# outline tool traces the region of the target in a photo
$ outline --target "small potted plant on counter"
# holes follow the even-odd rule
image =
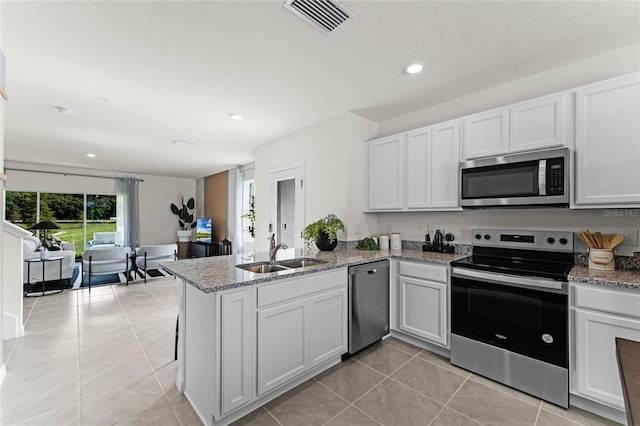
[[[304,231],[304,238],[309,249],[314,241],[316,245],[321,251],[333,251],[337,245],[337,232],[340,230],[344,230],[344,224],[335,214],[328,214],[327,216],[308,225],[306,227]]]
[[[180,228],[177,232],[178,241],[185,242],[190,240],[193,230],[196,226],[196,222],[194,219],[193,211],[195,207],[195,201],[193,197],[188,200],[186,204],[184,202],[184,198],[181,198],[181,202],[182,206],[180,208],[175,204],[171,202],[170,208],[172,213],[177,216]]]

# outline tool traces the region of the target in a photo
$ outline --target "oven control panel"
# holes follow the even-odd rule
[[[574,248],[574,236],[572,232],[531,230],[479,229],[474,229],[472,232],[472,244],[475,246],[499,248],[510,248],[534,250],[554,251],[563,252],[573,252]]]

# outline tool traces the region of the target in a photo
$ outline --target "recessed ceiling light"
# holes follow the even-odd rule
[[[95,158],[96,156],[96,154],[88,153],[85,155],[90,158]]]
[[[423,70],[424,66],[425,65],[421,62],[415,62],[408,65],[404,68],[404,71],[409,74],[415,74],[419,73]]]
[[[229,117],[234,120],[238,121],[242,120],[242,116],[239,114],[235,113],[231,113],[230,115],[229,113]]]
[[[61,106],[53,106],[58,112],[66,114],[70,114],[72,111],[72,109],[67,107]]]
[[[180,140],[174,140],[170,143],[172,144],[182,146],[194,147],[199,145],[199,143],[192,142],[188,141]]]

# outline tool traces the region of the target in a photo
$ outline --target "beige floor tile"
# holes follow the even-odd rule
[[[6,366],[10,361],[11,357],[17,344],[20,339],[16,338],[12,339],[8,339],[3,341],[3,358],[2,358]]]
[[[120,344],[137,341],[135,334],[129,325],[124,325],[119,328],[87,334],[84,334],[79,337],[79,345],[81,349],[86,349],[97,345]]]
[[[78,295],[92,295],[113,294],[114,292],[113,285],[105,285],[101,286],[92,286],[91,290],[88,289],[88,287],[83,287],[77,290]]]
[[[171,388],[175,388],[178,369],[177,361],[172,361],[157,369],[155,372],[162,387],[165,391]]]
[[[81,372],[99,365],[105,362],[114,361],[131,357],[135,355],[143,355],[142,348],[136,340],[127,338],[121,342],[111,343],[103,345],[98,345],[80,349],[80,370]]]
[[[466,379],[458,374],[418,358],[414,358],[394,373],[391,377],[419,392],[445,405],[451,397],[459,388]]]
[[[30,358],[29,359],[16,357],[7,368],[7,373],[2,384],[2,392],[8,393],[20,391],[26,388],[33,387],[44,382],[50,382],[58,378],[67,376],[71,374],[78,374],[78,351],[50,358],[42,357],[37,360]]]
[[[359,361],[373,368],[386,375],[390,374],[412,358],[412,356],[391,346],[380,343],[377,343],[355,355],[354,358]]]
[[[353,404],[358,408],[382,424],[391,426],[392,425],[404,426],[417,425],[426,425],[440,412],[442,405],[429,399],[415,391],[391,379],[387,379]]]
[[[69,404],[70,401],[79,400],[78,387],[78,374],[72,374],[67,376],[50,379],[37,385],[21,389],[20,391],[14,392],[2,392],[0,396],[0,402],[2,409],[0,413],[0,424],[5,425],[9,425],[42,414]]]
[[[182,426],[201,426],[202,422],[184,394],[179,393],[176,387],[166,390],[166,394],[172,407]]]
[[[114,314],[112,316],[104,318],[92,318],[88,316],[79,315],[79,336],[110,330],[114,330],[129,325],[123,313]]]
[[[430,362],[447,369],[457,373],[465,377],[469,377],[471,373],[468,371],[458,367],[451,364],[449,359],[446,358],[426,350],[424,350],[418,354],[417,357]]]
[[[278,426],[279,424],[275,419],[264,407],[260,407],[245,416],[234,422],[230,425],[237,426]]]
[[[152,407],[145,411],[124,421],[116,424],[119,426],[181,426],[171,406],[165,397]]]
[[[21,421],[10,426],[69,426],[76,426],[80,424],[80,408],[79,401],[74,401],[69,404]]]
[[[155,406],[160,400],[164,400],[165,397],[154,375],[150,375],[133,383],[110,390],[81,400],[81,420],[82,424],[97,426],[102,425],[112,425],[125,420],[142,413]]]
[[[557,415],[546,410],[542,409],[539,414],[536,426],[577,426],[580,424],[567,418]]]
[[[592,413],[583,410],[575,407],[569,407],[568,410],[543,401],[542,409],[577,422],[582,425],[587,426],[595,426],[608,425],[612,426],[616,425],[619,426],[618,423],[609,420]]]
[[[78,338],[79,330],[76,322],[75,326],[71,325],[67,327],[58,327],[58,326],[37,332],[34,330],[25,328],[25,338],[33,338],[39,340],[43,342],[47,341],[48,342],[72,339],[73,338]]]
[[[388,345],[401,350],[410,354],[411,355],[415,355],[422,351],[422,349],[393,337],[388,337],[382,341],[383,344]]]
[[[174,317],[162,304],[157,304],[157,306],[148,309],[131,312],[126,313],[128,319],[131,324],[134,325],[140,322],[149,322],[160,321],[165,320],[169,322]]]
[[[79,309],[85,308],[89,306],[98,306],[104,304],[117,303],[117,298],[114,292],[112,291],[101,293],[95,293],[92,289],[92,293],[90,295],[88,292],[79,294],[78,297],[78,303]]]
[[[455,411],[445,407],[438,415],[429,426],[479,426],[480,424],[473,420]]]
[[[305,424],[308,425],[322,425],[348,406],[348,403],[317,382],[307,381],[272,401],[267,403],[266,407],[273,416],[284,426]]]
[[[172,330],[173,334],[175,331],[177,318],[177,314],[173,315],[168,314],[166,317],[145,322],[138,322],[131,325],[132,328],[136,335],[142,337],[148,334],[156,333],[162,330]]]
[[[77,315],[77,306],[66,306],[54,310],[50,310],[30,312],[30,314],[27,321],[26,317],[24,323],[34,321],[34,322],[41,318],[45,318],[50,320],[62,316],[72,315]]]
[[[318,381],[348,401],[353,402],[384,379],[384,375],[363,364],[351,359],[349,359],[327,370],[316,377]]]
[[[501,391],[531,404],[538,406],[540,405],[541,401],[539,398],[533,396],[517,390],[508,386],[496,382],[476,374],[471,374],[469,379]]]
[[[353,406],[350,406],[327,423],[328,426],[376,426],[381,425],[377,421],[368,416],[364,413]]]
[[[76,336],[78,332],[78,318],[77,314],[73,314],[69,315],[57,316],[49,318],[42,316],[30,318],[25,325],[25,334],[31,335],[30,334],[66,332],[73,332]]]
[[[512,424],[516,422],[520,425],[534,425],[539,408],[526,402],[482,384],[469,380],[467,380],[462,387],[455,395],[449,403],[449,407],[477,421],[486,425],[501,425]]]
[[[82,399],[117,387],[127,385],[147,376],[153,372],[149,363],[142,352],[132,357],[117,360],[107,361],[94,365],[90,368],[84,369],[80,374],[80,393]]]

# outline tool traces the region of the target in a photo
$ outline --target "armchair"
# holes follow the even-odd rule
[[[87,244],[88,248],[107,247],[112,247],[116,245],[116,240],[117,232],[113,231],[114,232],[93,232],[93,240],[88,241]]]
[[[135,249],[136,259],[136,267],[144,272],[144,282],[147,283],[147,271],[153,269],[160,269],[160,262],[173,261],[177,259],[177,244],[154,245],[141,246]]]
[[[96,248],[85,250],[82,256],[82,277],[84,281],[84,274],[87,273],[88,277],[89,291],[91,288],[91,279],[93,275],[100,275],[113,274],[123,272],[126,277],[126,281],[127,287],[129,282],[129,261],[131,250],[129,247],[102,247],[98,249]]]

